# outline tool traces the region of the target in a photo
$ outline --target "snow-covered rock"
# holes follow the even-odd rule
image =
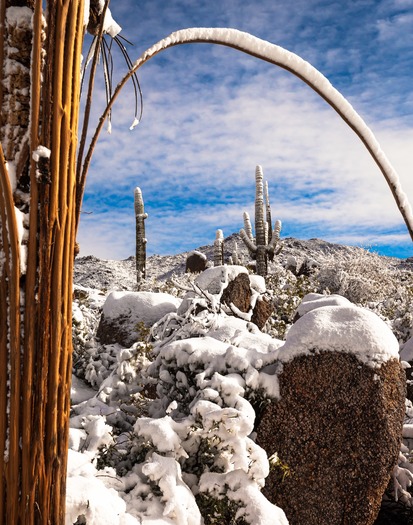
[[[139,330],[138,323],[143,323],[144,327],[149,327],[158,321],[167,314],[176,311],[181,303],[181,300],[171,295],[164,293],[142,292],[126,292],[114,291],[109,294],[103,306],[102,318],[97,331],[97,336],[102,344],[118,343],[125,347],[129,347],[142,336]]]
[[[264,411],[257,428],[257,442],[271,456],[277,452],[278,462],[266,481],[264,492],[268,499],[283,508],[291,524],[324,525],[346,522],[356,525],[373,525],[381,504],[381,500],[399,454],[401,434],[405,410],[405,375],[398,356],[398,343],[388,326],[374,313],[334,298],[336,305],[316,307],[314,303],[324,303],[322,297],[310,297],[307,306],[314,306],[291,327],[284,344],[279,350],[279,367],[274,369],[273,382],[278,385],[279,395]]]

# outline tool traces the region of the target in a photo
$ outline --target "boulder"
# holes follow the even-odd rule
[[[167,314],[172,312],[176,312],[181,302],[181,300],[171,295],[163,293],[143,292],[122,292],[116,291],[109,294],[103,306],[103,310],[97,331],[96,336],[101,344],[112,344],[117,343],[126,348],[130,347],[135,342],[141,340],[145,334],[142,334],[142,329],[148,328]]]
[[[249,312],[252,294],[249,276],[247,273],[239,273],[235,278],[228,283],[228,286],[224,290],[221,296],[221,303],[225,304],[228,306],[233,305],[242,312]]]
[[[271,301],[264,297],[259,297],[254,307],[252,316],[251,321],[257,325],[260,330],[262,330],[266,323],[269,318],[273,312],[274,309]]]
[[[186,261],[186,273],[198,273],[203,272],[206,268],[207,263],[207,259],[205,255],[197,251],[193,251],[188,254]]]
[[[405,375],[398,358],[397,340],[385,323],[372,313],[357,307],[342,305],[317,308],[302,316],[290,330],[285,345],[280,348],[280,358],[274,380],[279,382],[279,398],[268,405],[260,416],[256,430],[258,444],[265,449],[269,457],[275,454],[278,459],[274,464],[262,493],[270,500],[284,510],[291,525],[372,525],[379,511],[382,497],[398,458],[405,410]]]

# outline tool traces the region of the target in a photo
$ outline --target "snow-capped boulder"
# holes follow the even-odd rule
[[[305,295],[297,309],[294,318],[296,320],[312,310],[324,306],[339,306],[344,305],[344,306],[352,304],[348,299],[340,295],[336,294],[327,295],[316,293],[310,293]]]
[[[193,251],[188,254],[186,261],[186,267],[185,271],[188,273],[200,273],[206,269],[207,261],[207,257],[202,253],[198,251]]]
[[[279,398],[266,408],[257,427],[257,443],[265,449],[270,456],[277,452],[278,460],[266,481],[263,491],[269,500],[283,508],[291,525],[328,525],[342,523],[354,525],[372,525],[380,508],[381,500],[398,457],[405,409],[405,375],[398,358],[397,340],[385,323],[372,313],[352,305],[317,307],[304,315],[291,327],[284,345],[279,351],[280,365],[274,381],[279,383]]]
[[[142,336],[138,328],[139,323],[143,323],[145,327],[150,327],[167,314],[172,312],[176,312],[182,300],[165,293],[143,292],[122,292],[116,291],[109,294],[103,306],[102,316],[97,331],[97,337],[101,344],[112,344],[117,343],[124,347],[129,347]]]

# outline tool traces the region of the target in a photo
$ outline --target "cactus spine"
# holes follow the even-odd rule
[[[256,271],[258,275],[266,276],[268,269],[268,259],[272,260],[274,256],[276,247],[279,242],[281,227],[281,221],[277,220],[274,226],[274,230],[272,230],[271,222],[271,211],[268,193],[268,183],[265,184],[265,207],[264,204],[264,191],[263,172],[262,167],[258,165],[256,171],[255,224],[255,230],[256,238],[253,237],[250,218],[247,212],[244,212],[244,229],[240,229],[240,235],[250,254],[256,261]],[[281,251],[281,246],[277,252]]]
[[[220,266],[224,264],[224,241],[223,232],[220,228],[216,232],[216,238],[214,242],[214,266]]]
[[[147,240],[145,236],[145,220],[148,216],[148,214],[144,212],[144,205],[141,188],[136,187],[134,193],[134,201],[136,224],[136,263],[137,283],[140,284],[142,280],[146,278],[146,248]]]

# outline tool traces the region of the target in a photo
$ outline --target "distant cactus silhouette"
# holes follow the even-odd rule
[[[216,232],[216,238],[214,242],[214,266],[220,266],[224,264],[224,241],[223,232],[220,228]]]
[[[137,283],[140,284],[142,280],[146,278],[146,248],[147,240],[145,236],[145,226],[144,221],[148,216],[148,214],[144,212],[144,205],[141,188],[136,187],[134,193],[134,201],[136,224],[136,263]]]
[[[240,235],[252,258],[256,260],[256,274],[266,277],[268,269],[268,260],[273,260],[275,253],[275,249],[280,240],[281,221],[277,220],[272,230],[271,221],[271,211],[268,193],[268,184],[265,185],[265,208],[266,214],[264,214],[264,188],[262,167],[259,164],[256,168],[256,175],[255,222],[255,240],[253,236],[250,218],[248,213],[244,211],[244,229],[240,229]],[[281,250],[281,244],[277,252],[278,254]]]

